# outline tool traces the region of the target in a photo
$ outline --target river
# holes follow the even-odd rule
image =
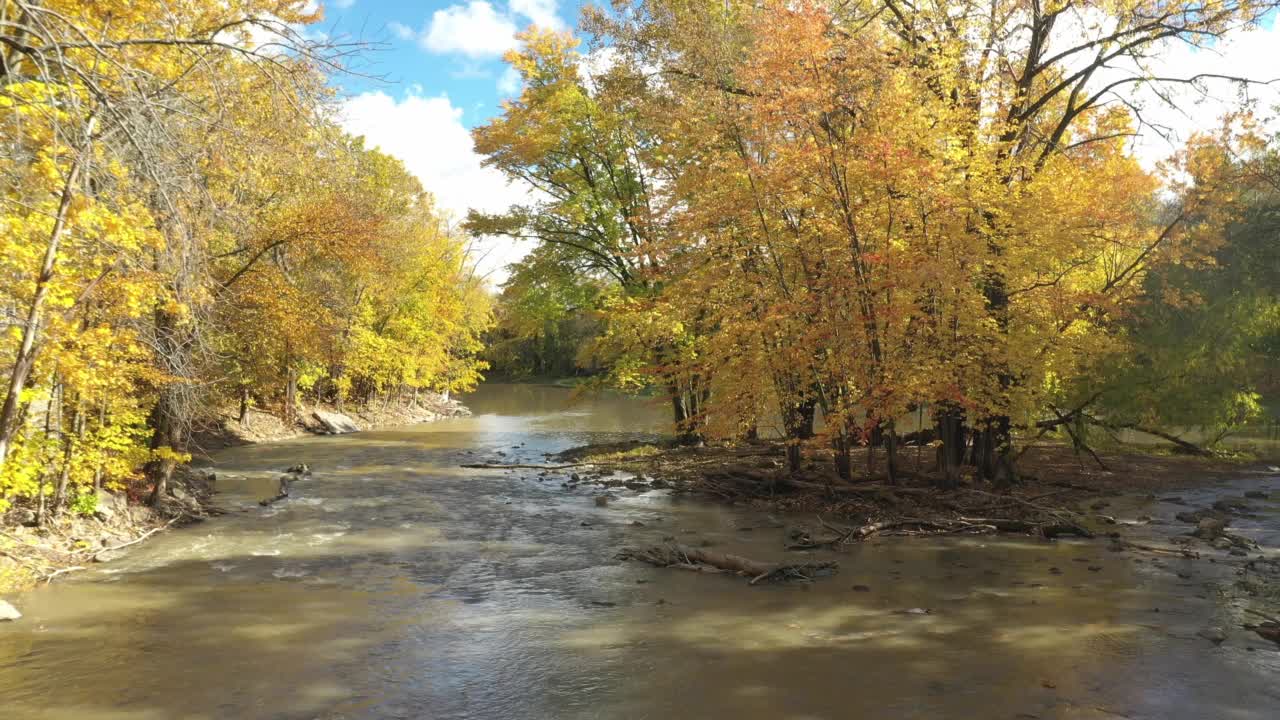
[[[68,577],[22,598],[23,621],[0,627],[0,717],[5,720],[459,718],[736,718],[1273,718],[1280,703],[1280,655],[1271,644],[1236,633],[1219,646],[1196,634],[1222,615],[1222,601],[1203,578],[1181,578],[1167,566],[1107,551],[1102,542],[1016,539],[884,538],[830,556],[841,560],[840,574],[811,583],[749,587],[740,579],[621,563],[612,557],[623,545],[656,543],[669,536],[764,560],[783,558],[781,518],[652,492],[617,491],[607,507],[597,507],[587,486],[572,490],[533,472],[463,470],[466,461],[543,462],[543,453],[660,430],[664,406],[609,395],[572,403],[567,389],[489,384],[465,399],[475,416],[410,427],[229,449],[214,457],[224,516],[147,541],[121,559]],[[306,461],[315,475],[295,484],[292,497],[266,509],[258,506],[282,468]]]

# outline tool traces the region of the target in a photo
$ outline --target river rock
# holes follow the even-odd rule
[[[1251,490],[1244,493],[1244,497],[1251,499],[1267,499],[1269,496],[1267,492],[1259,490]]]
[[[299,463],[287,469],[286,473],[302,476],[311,476],[311,471],[306,463]]]
[[[1178,512],[1175,516],[1176,519],[1182,522],[1193,524],[1198,524],[1203,520],[1207,518],[1217,518],[1225,520],[1220,512],[1209,509],[1196,509],[1198,510]]]
[[[1242,498],[1226,497],[1215,501],[1212,506],[1214,509],[1224,513],[1235,513],[1248,511],[1249,507],[1247,501]]]
[[[1225,631],[1219,627],[1212,626],[1201,629],[1197,634],[1201,637],[1207,639],[1215,644],[1220,644],[1225,641],[1227,637]]]
[[[14,525],[26,527],[35,527],[37,524],[37,514],[33,510],[26,508],[17,508],[10,511],[8,517],[10,523]]]
[[[1195,531],[1193,531],[1193,535],[1202,539],[1211,540],[1220,536],[1223,532],[1226,526],[1225,520],[1213,517],[1207,517],[1199,521]]]
[[[358,432],[360,428],[355,423],[351,418],[341,413],[318,410],[312,412],[313,417],[323,428],[328,434],[342,434]]]
[[[0,600],[0,621],[14,621],[19,619],[23,616],[14,606],[5,601]]]
[[[128,512],[127,497],[101,490],[97,494],[97,498],[95,514],[105,522],[109,522],[118,516]]]

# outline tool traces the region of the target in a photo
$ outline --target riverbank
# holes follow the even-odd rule
[[[96,563],[109,562],[122,551],[170,528],[195,523],[222,512],[213,501],[216,474],[186,464],[178,468],[169,484],[170,493],[157,508],[146,504],[152,487],[141,478],[115,491],[101,490],[89,506],[38,522],[36,508],[20,504],[0,515],[0,596],[25,590]],[[223,410],[199,424],[190,444],[195,463],[206,461],[211,453],[231,447],[281,441],[301,436],[335,434],[334,422],[352,432],[428,422],[466,415],[470,412],[460,401],[433,394],[422,394],[413,402],[379,404],[341,412],[331,405],[306,406],[290,424],[276,415],[251,408],[243,423],[232,410]]]
[[[340,434],[344,431],[334,427],[331,423],[349,424],[348,432],[373,430],[378,428],[427,422],[468,415],[470,410],[458,400],[434,393],[420,393],[417,397],[400,402],[378,402],[355,407],[318,403],[304,407],[288,422],[276,414],[249,407],[242,420],[237,410],[226,408],[199,424],[192,440],[194,455],[204,456],[225,448],[265,442],[272,442],[310,435]]]
[[[1031,449],[1020,464],[1023,480],[1005,491],[965,483],[952,491],[932,487],[926,461],[909,449],[898,460],[911,479],[892,486],[878,479],[844,483],[824,468],[810,464],[797,474],[785,471],[785,448],[779,443],[683,447],[665,444],[626,442],[578,447],[551,457],[557,472],[568,473],[565,488],[599,486],[605,493],[662,489],[809,520],[791,524],[782,531],[785,548],[799,553],[840,552],[855,544],[894,536],[1019,534],[1050,541],[1067,536],[1090,540],[1154,571],[1174,573],[1193,594],[1208,588],[1225,601],[1230,617],[1204,631],[1216,641],[1238,630],[1280,644],[1280,469],[1270,461],[1115,451],[1080,458],[1070,447],[1051,445]],[[627,556],[652,561],[664,551],[628,549]],[[875,472],[864,450],[855,459],[871,478]]]
[[[14,598],[23,620],[0,628],[0,696],[12,715],[35,720],[115,720],[120,717],[397,718],[427,707],[439,718],[492,717],[571,720],[632,717],[838,718],[881,713],[906,718],[981,717],[1096,718],[1263,718],[1272,705],[1280,654],[1235,616],[1236,603],[1266,612],[1256,600],[1219,595],[1218,588],[1256,575],[1228,553],[1224,562],[1113,548],[1109,538],[1044,540],[1030,535],[878,535],[832,547],[788,551],[793,528],[820,526],[814,513],[786,513],[650,489],[651,479],[613,472],[608,488],[581,480],[604,469],[577,465],[556,470],[462,469],[464,463],[555,465],[555,454],[585,444],[651,440],[666,424],[667,407],[621,395],[575,397],[569,389],[489,384],[463,398],[476,414],[445,423],[230,448],[215,455],[221,518],[132,547],[119,559]],[[757,582],[728,573],[696,573],[617,558],[622,549],[663,547],[673,540],[709,559],[731,555],[767,564],[809,566],[814,582]],[[1175,514],[1213,504],[1190,489],[1106,507],[1128,539],[1188,531]],[[313,471],[283,501],[262,507],[281,471],[302,461]],[[1234,516],[1228,531],[1253,536],[1255,525],[1280,529],[1269,500],[1249,500],[1258,519]],[[1244,491],[1214,485],[1213,496]],[[833,561],[835,574],[815,574]]]

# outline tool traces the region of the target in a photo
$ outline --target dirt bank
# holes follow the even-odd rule
[[[300,409],[293,422],[287,422],[278,415],[250,407],[242,422],[235,408],[227,408],[200,424],[191,440],[195,453],[205,455],[227,447],[283,440],[311,434],[329,434],[322,423],[317,420],[315,413],[340,414],[350,418],[359,430],[427,422],[469,414],[469,410],[460,402],[432,393],[422,393],[414,400],[398,403],[375,403],[367,406],[341,407],[325,404],[308,405]]]

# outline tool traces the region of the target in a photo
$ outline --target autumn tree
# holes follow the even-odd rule
[[[833,5],[642,2],[592,20],[668,112],[654,130],[674,181],[663,187],[671,232],[653,239],[670,306],[708,321],[696,372],[719,379],[710,414],[757,415],[768,377],[783,415],[810,396],[821,402],[841,475],[848,475],[848,446],[884,438],[892,449],[895,417],[926,404],[936,417],[942,483],[955,484],[962,460],[974,463],[981,477],[1004,482],[1013,478],[1011,432],[1042,420],[1053,386],[1125,343],[1119,322],[1141,297],[1142,281],[1152,269],[1205,256],[1216,244],[1239,176],[1223,158],[1250,145],[1247,137],[1225,136],[1188,148],[1162,177],[1145,172],[1130,155],[1125,140],[1144,127],[1143,109],[1128,100],[1127,87],[1196,85],[1215,78],[1154,78],[1142,68],[1172,40],[1200,44],[1257,21],[1268,8],[1259,4],[1093,7],[1016,2],[920,7],[878,2]]]
[[[665,233],[666,220],[661,188],[675,176],[654,131],[654,119],[662,112],[642,77],[626,67],[593,68],[593,59],[581,52],[573,35],[533,29],[521,35],[522,47],[506,57],[524,81],[521,96],[505,103],[502,115],[474,131],[477,151],[486,156],[485,164],[534,190],[534,200],[500,215],[471,214],[466,225],[472,233],[502,235],[539,244],[541,264],[555,262],[567,270],[610,283],[618,292],[617,303],[642,305],[656,294],[661,266],[654,242]],[[667,334],[661,333],[631,342],[601,344],[600,353],[642,352],[651,371],[649,381],[665,388],[671,398],[674,422],[681,437],[696,441],[703,414],[700,402],[707,392],[697,374],[676,370],[676,360],[682,351]],[[619,366],[635,366],[637,359],[616,354],[610,362]]]
[[[291,413],[302,381],[331,378],[327,396],[362,383],[383,398],[417,388],[445,391],[468,387],[479,377],[478,338],[488,325],[488,308],[466,258],[465,241],[401,164],[346,136],[336,127],[327,76],[357,45],[305,38],[300,27],[320,19],[314,3],[298,0],[131,2],[0,0],[0,231],[1,368],[4,387],[0,412],[0,507],[14,498],[33,500],[40,511],[91,507],[95,489],[149,480],[152,501],[160,502],[196,423],[230,398],[261,397]]]

